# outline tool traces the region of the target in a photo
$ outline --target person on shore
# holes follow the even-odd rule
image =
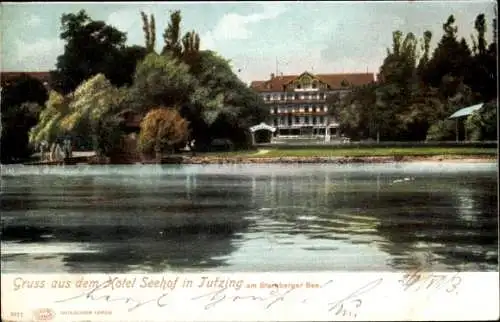
[[[190,142],[189,146],[191,153],[192,156],[195,156],[196,155],[195,146],[195,141],[194,139]]]
[[[72,156],[71,141],[72,140],[66,139],[64,141],[63,148],[64,154],[64,158],[70,158]]]
[[[64,157],[63,151],[60,144],[58,143],[57,142],[55,149],[56,160],[59,161]]]
[[[40,153],[40,160],[45,161],[47,158],[46,153],[48,149],[48,144],[45,140],[41,142],[39,147]]]
[[[50,148],[49,157],[49,161],[55,161],[56,155],[55,157],[56,144],[54,143],[52,143]]]

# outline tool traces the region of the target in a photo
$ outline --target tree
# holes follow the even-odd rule
[[[71,96],[68,111],[60,121],[60,128],[66,132],[74,135],[78,134],[85,133],[92,138],[94,148],[99,155],[109,155],[118,142],[117,139],[121,134],[119,126],[119,119],[115,116],[122,110],[126,95],[126,89],[114,87],[109,80],[107,80],[103,74],[98,74],[80,85]]]
[[[468,46],[467,42],[463,38],[459,41],[456,36],[458,29],[454,24],[456,19],[451,14],[443,26],[444,33],[429,62],[425,71],[422,75],[422,80],[431,87],[440,88],[440,96],[445,99],[455,95],[457,87],[467,78],[472,63],[471,56],[471,51]],[[444,78],[446,78],[446,84],[442,87]]]
[[[194,31],[187,32],[181,39],[181,23],[182,19],[180,11],[177,10],[171,13],[169,23],[163,34],[164,42],[164,46],[162,50],[162,55],[169,54],[181,60],[191,66],[191,65],[195,63],[198,57],[200,45],[200,36]]]
[[[456,130],[455,126],[455,121],[446,119],[447,120],[440,120],[431,125],[428,131],[426,138],[427,141],[447,141],[455,139],[455,134]]]
[[[192,104],[183,110],[183,114],[192,124],[192,134],[198,143],[208,144],[213,137],[221,137],[230,138],[234,143],[236,147],[243,147],[248,143],[246,133],[249,127],[266,119],[269,112],[265,107],[261,97],[249,88],[233,73],[229,61],[210,51],[200,51],[196,62],[190,67],[190,73],[194,75],[199,85],[193,96]]]
[[[21,161],[28,158],[33,152],[33,146],[29,146],[29,138],[28,134],[30,129],[36,122],[36,117],[42,108],[41,106],[33,102],[23,102],[20,106],[13,108],[6,112],[2,112],[1,143],[1,163],[9,163]]]
[[[164,40],[164,46],[161,54],[165,54],[169,52],[175,57],[181,57],[182,51],[180,28],[180,24],[182,19],[180,11],[177,10],[170,13],[170,21],[167,27],[164,32],[163,36]]]
[[[153,14],[150,15],[149,21],[147,15],[143,12],[141,10],[141,16],[143,23],[143,30],[145,38],[145,47],[148,53],[154,52],[155,50],[156,38],[156,34],[155,19]]]
[[[466,119],[465,125],[468,135],[468,139],[475,141],[484,140],[498,140],[498,130],[497,113],[498,107],[496,101],[491,101],[486,103],[482,108],[476,111]]]
[[[34,128],[32,128],[29,134],[29,141],[33,144],[38,144],[44,141],[51,143],[55,142],[61,134],[65,134],[63,129],[60,126],[60,122],[69,112],[70,97],[59,94],[55,91],[51,91],[47,102],[39,117],[38,122]]]
[[[146,58],[137,65],[133,84],[129,90],[128,106],[136,112],[139,113],[147,112],[150,106],[177,106],[181,107],[191,101],[193,93],[197,87],[196,79],[189,73],[189,66],[181,62],[169,55],[159,55],[155,53],[149,53]]]
[[[485,36],[487,30],[487,26],[484,14],[480,14],[476,18],[474,25],[477,35],[476,37],[472,36],[474,51],[474,55],[472,58],[472,67],[465,81],[471,88],[473,91],[478,93],[478,101],[489,101],[497,96],[496,81],[496,45],[493,43],[488,45]]]
[[[2,112],[4,112],[10,108],[18,107],[25,102],[32,102],[37,104],[43,106],[48,97],[48,92],[44,85],[37,79],[27,74],[23,73],[15,78],[7,85],[2,87]]]
[[[116,86],[121,86],[131,81],[131,74],[127,75],[126,72],[131,73],[134,69],[137,62],[133,59],[139,56],[136,48],[128,49],[125,45],[127,35],[102,21],[93,21],[85,11],[81,9],[78,13],[63,14],[61,19],[62,31],[60,35],[61,39],[65,41],[64,53],[57,58],[56,70],[52,72],[52,82],[51,87],[64,95],[74,91],[83,81],[97,74],[102,73]]]
[[[187,141],[189,134],[189,123],[183,118],[181,116],[176,108],[165,108],[161,107],[150,110],[143,119],[140,126],[141,128],[139,138],[139,148],[141,152],[148,154],[154,151],[156,155],[158,159],[164,151],[172,151],[176,145],[184,143]]]
[[[198,34],[194,31],[190,31],[185,34],[182,39],[182,45],[183,49],[182,56],[183,61],[190,65],[194,63],[198,57],[200,49],[200,38]]]
[[[479,14],[476,18],[474,25],[474,27],[477,33],[477,37],[476,38],[472,37],[473,45],[473,52],[480,55],[485,54],[487,47],[487,43],[485,38],[486,30],[486,24],[485,15],[483,14]]]
[[[1,137],[0,141],[1,149],[1,162],[4,163],[16,162],[29,157],[32,151],[29,145],[28,134],[30,130],[36,123],[38,117],[48,96],[47,91],[40,81],[26,74],[22,74],[14,79],[7,85],[2,88],[1,125]]]
[[[45,141],[52,143],[57,141],[63,136],[70,136],[74,138],[83,138],[83,142],[92,141],[92,146],[98,155],[108,155],[118,144],[117,138],[122,134],[119,125],[119,119],[116,115],[123,109],[123,103],[126,97],[126,89],[114,87],[101,73],[82,83],[73,93],[63,95],[51,90],[46,107],[41,114],[37,126],[30,132],[30,141],[36,144]]]
[[[432,32],[427,30],[426,32],[425,30],[421,44],[422,55],[421,57],[418,66],[418,73],[421,78],[426,69],[429,62],[430,44],[430,43],[432,39]]]
[[[394,140],[398,140],[407,139],[408,130],[414,120],[410,117],[414,114],[410,111],[415,94],[419,89],[419,80],[417,72],[418,52],[418,40],[413,33],[408,33],[403,39],[403,33],[399,31],[393,32],[393,42],[392,49],[387,49],[387,55],[380,69],[381,82],[376,86],[372,87],[375,92],[375,100],[369,109],[370,121],[377,132],[377,141],[382,135],[385,139]]]

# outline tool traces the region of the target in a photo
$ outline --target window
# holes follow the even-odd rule
[[[304,121],[307,125],[309,122],[309,117],[307,116],[304,117]]]
[[[323,124],[324,124],[324,118],[322,115],[320,118],[320,123]]]
[[[296,124],[300,123],[300,119],[299,116],[295,116],[295,122]]]
[[[325,98],[325,94],[324,93],[320,93],[320,99],[324,99]]]
[[[266,101],[270,101],[270,95],[266,95],[265,99]]]
[[[285,100],[285,96],[283,93],[280,97],[281,100]]]
[[[278,124],[278,119],[276,118],[273,120],[274,126],[277,126]]]
[[[278,112],[278,107],[274,107],[274,113],[277,114]]]
[[[316,122],[316,118],[315,115],[312,119],[312,122],[315,126]]]
[[[288,116],[288,125],[292,125],[292,116]]]
[[[295,94],[295,99],[298,100],[299,98],[299,94]]]
[[[299,84],[297,84],[296,87],[297,89],[301,89],[301,85]]]

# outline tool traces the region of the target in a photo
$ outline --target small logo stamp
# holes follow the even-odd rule
[[[39,322],[46,321],[50,321],[54,319],[55,315],[55,311],[49,308],[41,308],[33,311],[33,317],[34,321]]]

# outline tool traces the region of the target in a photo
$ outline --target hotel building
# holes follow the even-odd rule
[[[270,79],[261,81],[253,81],[250,86],[254,90],[259,93],[270,110],[270,117],[269,124],[276,128],[275,135],[282,137],[321,137],[328,141],[333,137],[339,136],[338,129],[339,125],[333,117],[329,116],[327,100],[328,96],[337,93],[342,97],[353,87],[369,84],[375,81],[375,75],[371,73],[331,74],[313,74],[306,71],[299,75],[279,75],[271,74]]]

